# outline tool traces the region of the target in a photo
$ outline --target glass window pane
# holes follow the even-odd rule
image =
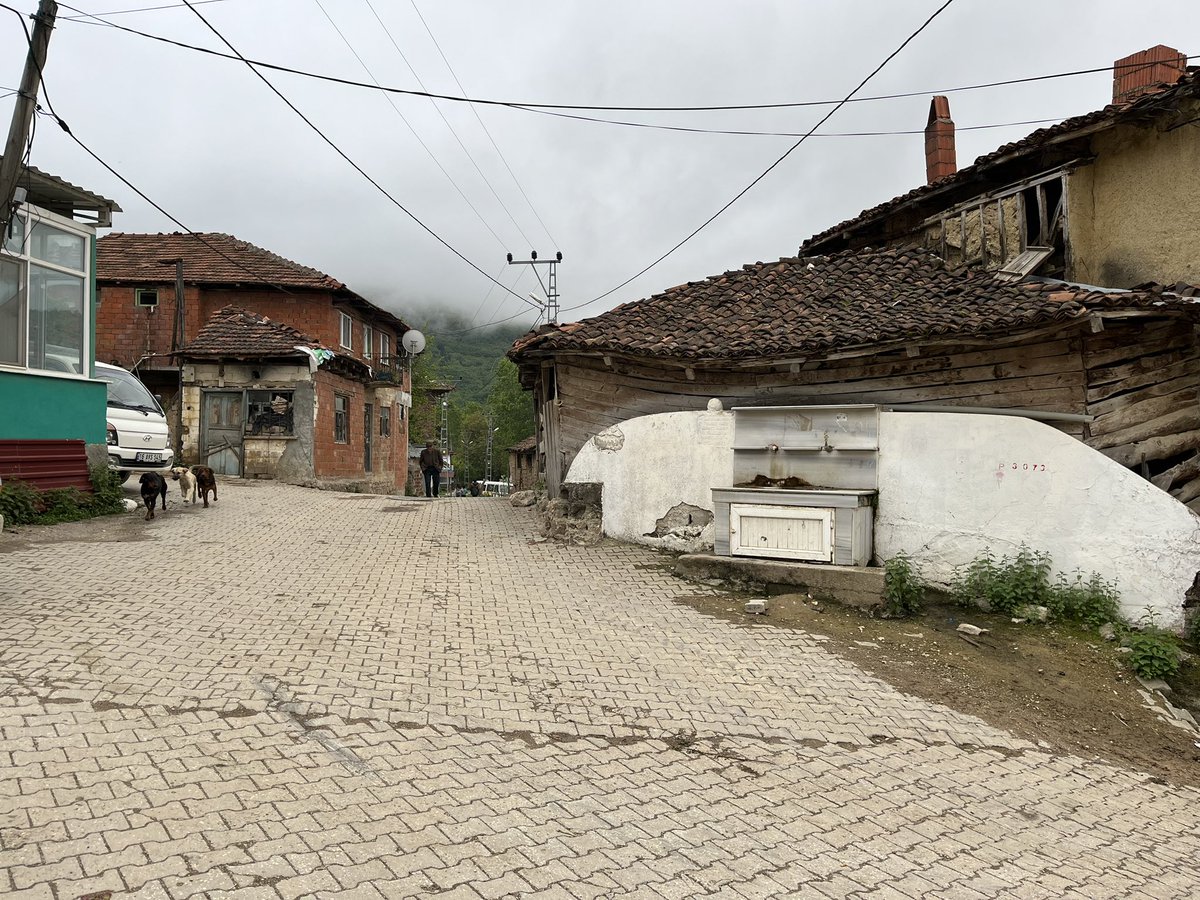
[[[31,264],[30,273],[28,367],[79,374],[83,372],[84,344],[84,283],[83,278],[64,274]]]
[[[85,239],[81,236],[55,228],[42,222],[35,222],[31,228],[29,253],[31,257],[49,262],[61,266],[83,271],[85,267]]]
[[[24,335],[23,316],[24,297],[22,271],[22,264],[7,259],[0,259],[0,363],[19,365],[23,362]]]

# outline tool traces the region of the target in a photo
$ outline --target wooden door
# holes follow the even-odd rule
[[[242,440],[244,429],[244,413],[243,392],[204,392],[202,399],[201,463],[212,468],[215,473],[236,476],[242,475]]]

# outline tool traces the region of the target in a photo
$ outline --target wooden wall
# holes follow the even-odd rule
[[[956,344],[903,348],[871,356],[782,363],[768,368],[723,364],[683,363],[582,355],[560,356],[555,364],[558,398],[556,413],[563,473],[585,441],[604,428],[635,416],[683,410],[703,410],[708,399],[717,396],[726,406],[867,403],[890,404],[918,403],[1027,409],[1096,415],[1095,423],[1050,423],[1128,466],[1139,466],[1145,459],[1169,459],[1200,446],[1200,410],[1196,406],[1200,355],[1190,322],[1163,317],[1108,321],[1103,331],[1092,333],[1090,323],[1075,321],[1054,331],[987,346]],[[1200,459],[1179,475],[1200,498]]]
[[[1200,401],[1200,351],[1192,325],[1187,321],[1151,318],[1131,321],[1116,327],[1110,322],[1102,332],[1086,336],[1084,358],[1088,377],[1087,412],[1097,417],[1089,427],[1087,443],[1122,464],[1135,469],[1194,509],[1200,507]]]

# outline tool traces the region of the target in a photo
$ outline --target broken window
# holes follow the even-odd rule
[[[294,432],[293,427],[293,391],[269,391],[255,390],[247,392],[247,406],[246,433],[252,435],[292,436]]]

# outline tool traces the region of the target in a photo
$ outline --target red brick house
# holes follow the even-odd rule
[[[224,234],[114,234],[98,241],[96,358],[134,370],[152,391],[161,394],[185,462],[204,462],[227,474],[376,490],[400,489],[405,485],[408,412],[412,400],[400,339],[409,326],[328,275]],[[176,259],[183,259],[183,315],[176,318]]]

